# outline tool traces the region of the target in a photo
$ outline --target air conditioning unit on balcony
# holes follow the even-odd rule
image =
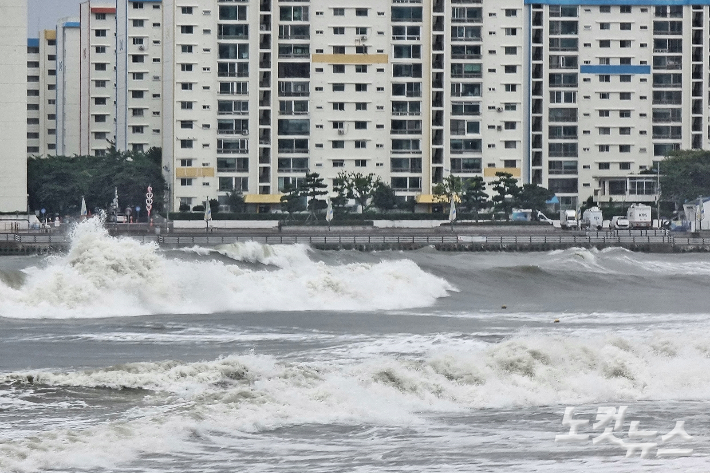
[[[366,35],[362,35],[364,36],[361,36],[360,40],[363,41],[367,41],[368,37]]]
[[[143,45],[139,45],[138,49],[141,51],[144,51],[145,50],[145,46]]]
[[[503,126],[499,125],[495,128],[497,128],[497,131],[502,131],[502,127]]]
[[[496,110],[498,112],[503,112],[504,108],[503,110],[503,107],[497,107]]]
[[[338,133],[339,135],[343,135],[345,134],[345,130],[343,129],[338,129]]]
[[[247,129],[243,130],[242,131],[242,135],[246,136],[249,135],[249,130]]]

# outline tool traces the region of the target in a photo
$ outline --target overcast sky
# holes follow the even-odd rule
[[[86,0],[28,0],[28,37],[38,37],[41,30],[48,29],[55,29],[57,20],[64,17],[79,17],[79,4]]]

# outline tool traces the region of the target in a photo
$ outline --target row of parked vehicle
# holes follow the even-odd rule
[[[564,229],[576,229],[576,228],[600,230],[605,227],[602,211],[597,207],[592,207],[583,211],[581,220],[577,221],[577,212],[574,210],[560,210],[560,226]],[[632,204],[627,211],[627,216],[614,216],[609,223],[609,228],[614,229],[636,229],[651,228],[652,224],[651,213],[651,207],[644,204]]]

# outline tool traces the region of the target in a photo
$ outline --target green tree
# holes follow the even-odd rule
[[[238,213],[242,213],[246,211],[246,205],[243,194],[239,191],[233,190],[227,193],[227,205],[229,205],[231,212]]]
[[[303,197],[300,190],[296,186],[287,185],[284,189],[285,194],[281,196],[280,200],[282,209],[289,213],[289,219],[291,219],[293,213],[304,210],[305,206],[303,203]]]
[[[512,208],[517,204],[519,195],[521,191],[517,184],[517,179],[513,177],[510,173],[500,171],[495,174],[498,179],[492,182],[492,188],[496,193],[492,198],[496,210],[503,212],[505,215],[506,221],[509,221]]]
[[[334,212],[337,209],[343,212],[348,202],[348,192],[345,181],[340,174],[333,179],[333,191],[336,195],[335,197],[331,198],[331,202],[334,208]]]
[[[316,211],[327,206],[326,202],[317,198],[321,196],[327,195],[327,186],[324,182],[324,180],[319,174],[314,172],[315,173],[306,173],[304,182],[301,188],[301,195],[307,197],[307,207],[310,212],[312,217],[315,217]]]
[[[537,212],[546,208],[546,202],[554,196],[554,193],[545,188],[535,184],[524,184],[518,196],[518,204],[521,209],[531,209],[533,218],[537,221]]]
[[[700,196],[710,196],[710,151],[677,151],[667,158],[661,161],[660,168],[661,175],[660,180],[661,195],[663,200],[674,202],[677,206],[687,201],[696,199]]]
[[[220,205],[218,199],[210,199],[209,202],[210,209],[212,216],[216,215],[219,211],[219,207]]]
[[[485,181],[482,176],[477,176],[465,180],[463,184],[462,205],[467,211],[474,211],[476,222],[478,222],[480,210],[490,207],[489,196],[485,191],[486,187]]]
[[[378,184],[380,181],[379,177],[372,173],[365,175],[361,173],[349,172],[342,172],[338,174],[338,180],[342,182],[342,186],[346,191],[346,197],[354,199],[364,213],[369,207],[369,202],[373,196]]]
[[[82,196],[84,196],[88,210],[97,207],[108,209],[113,198],[114,188],[118,189],[120,209],[140,207],[144,211],[147,188],[151,185],[154,195],[163,195],[166,187],[161,168],[161,149],[152,148],[146,152],[118,152],[111,146],[105,156],[52,156],[44,158],[32,157],[28,159],[28,184],[29,202],[32,209],[46,208],[48,213],[78,213]],[[154,211],[161,211],[164,203],[159,199],[154,199]]]
[[[432,190],[433,194],[435,197],[435,201],[443,203],[449,203],[454,196],[460,196],[463,191],[463,181],[460,177],[449,175],[440,182],[435,185]],[[448,208],[444,210],[448,213]]]
[[[394,190],[388,185],[382,182],[379,182],[374,192],[372,200],[375,207],[384,212],[390,211],[396,207],[396,196]]]

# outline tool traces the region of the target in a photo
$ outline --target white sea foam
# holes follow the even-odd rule
[[[165,258],[154,244],[142,244],[129,238],[110,237],[98,221],[90,220],[75,227],[70,252],[65,256],[52,258],[45,267],[28,269],[25,283],[17,289],[0,283],[0,316],[16,318],[62,318],[124,316],[164,313],[209,313],[221,311],[364,310],[387,310],[429,306],[455,288],[445,281],[425,272],[409,260],[363,264],[348,264],[333,266],[308,259],[309,248],[299,245],[270,246],[252,243],[221,246],[218,251],[236,260],[255,262],[276,266],[276,270],[251,270],[217,261],[186,261]]]
[[[710,343],[702,336],[656,333],[646,337],[626,338],[616,336],[568,337],[522,334],[498,344],[473,344],[446,351],[430,340],[410,340],[428,348],[423,355],[399,356],[375,353],[365,359],[312,361],[308,363],[287,362],[268,356],[234,356],[198,363],[163,362],[127,364],[99,370],[64,372],[29,371],[5,374],[0,382],[26,383],[29,375],[36,385],[148,389],[167,400],[167,406],[144,407],[121,420],[80,430],[55,431],[0,444],[0,471],[42,471],[50,466],[68,469],[111,468],[120,462],[136,458],[145,451],[155,455],[180,452],[186,455],[195,445],[194,439],[238,432],[255,433],[298,424],[364,424],[414,427],[431,425],[427,413],[457,413],[479,408],[505,408],[518,406],[565,405],[643,400],[710,400]]]

